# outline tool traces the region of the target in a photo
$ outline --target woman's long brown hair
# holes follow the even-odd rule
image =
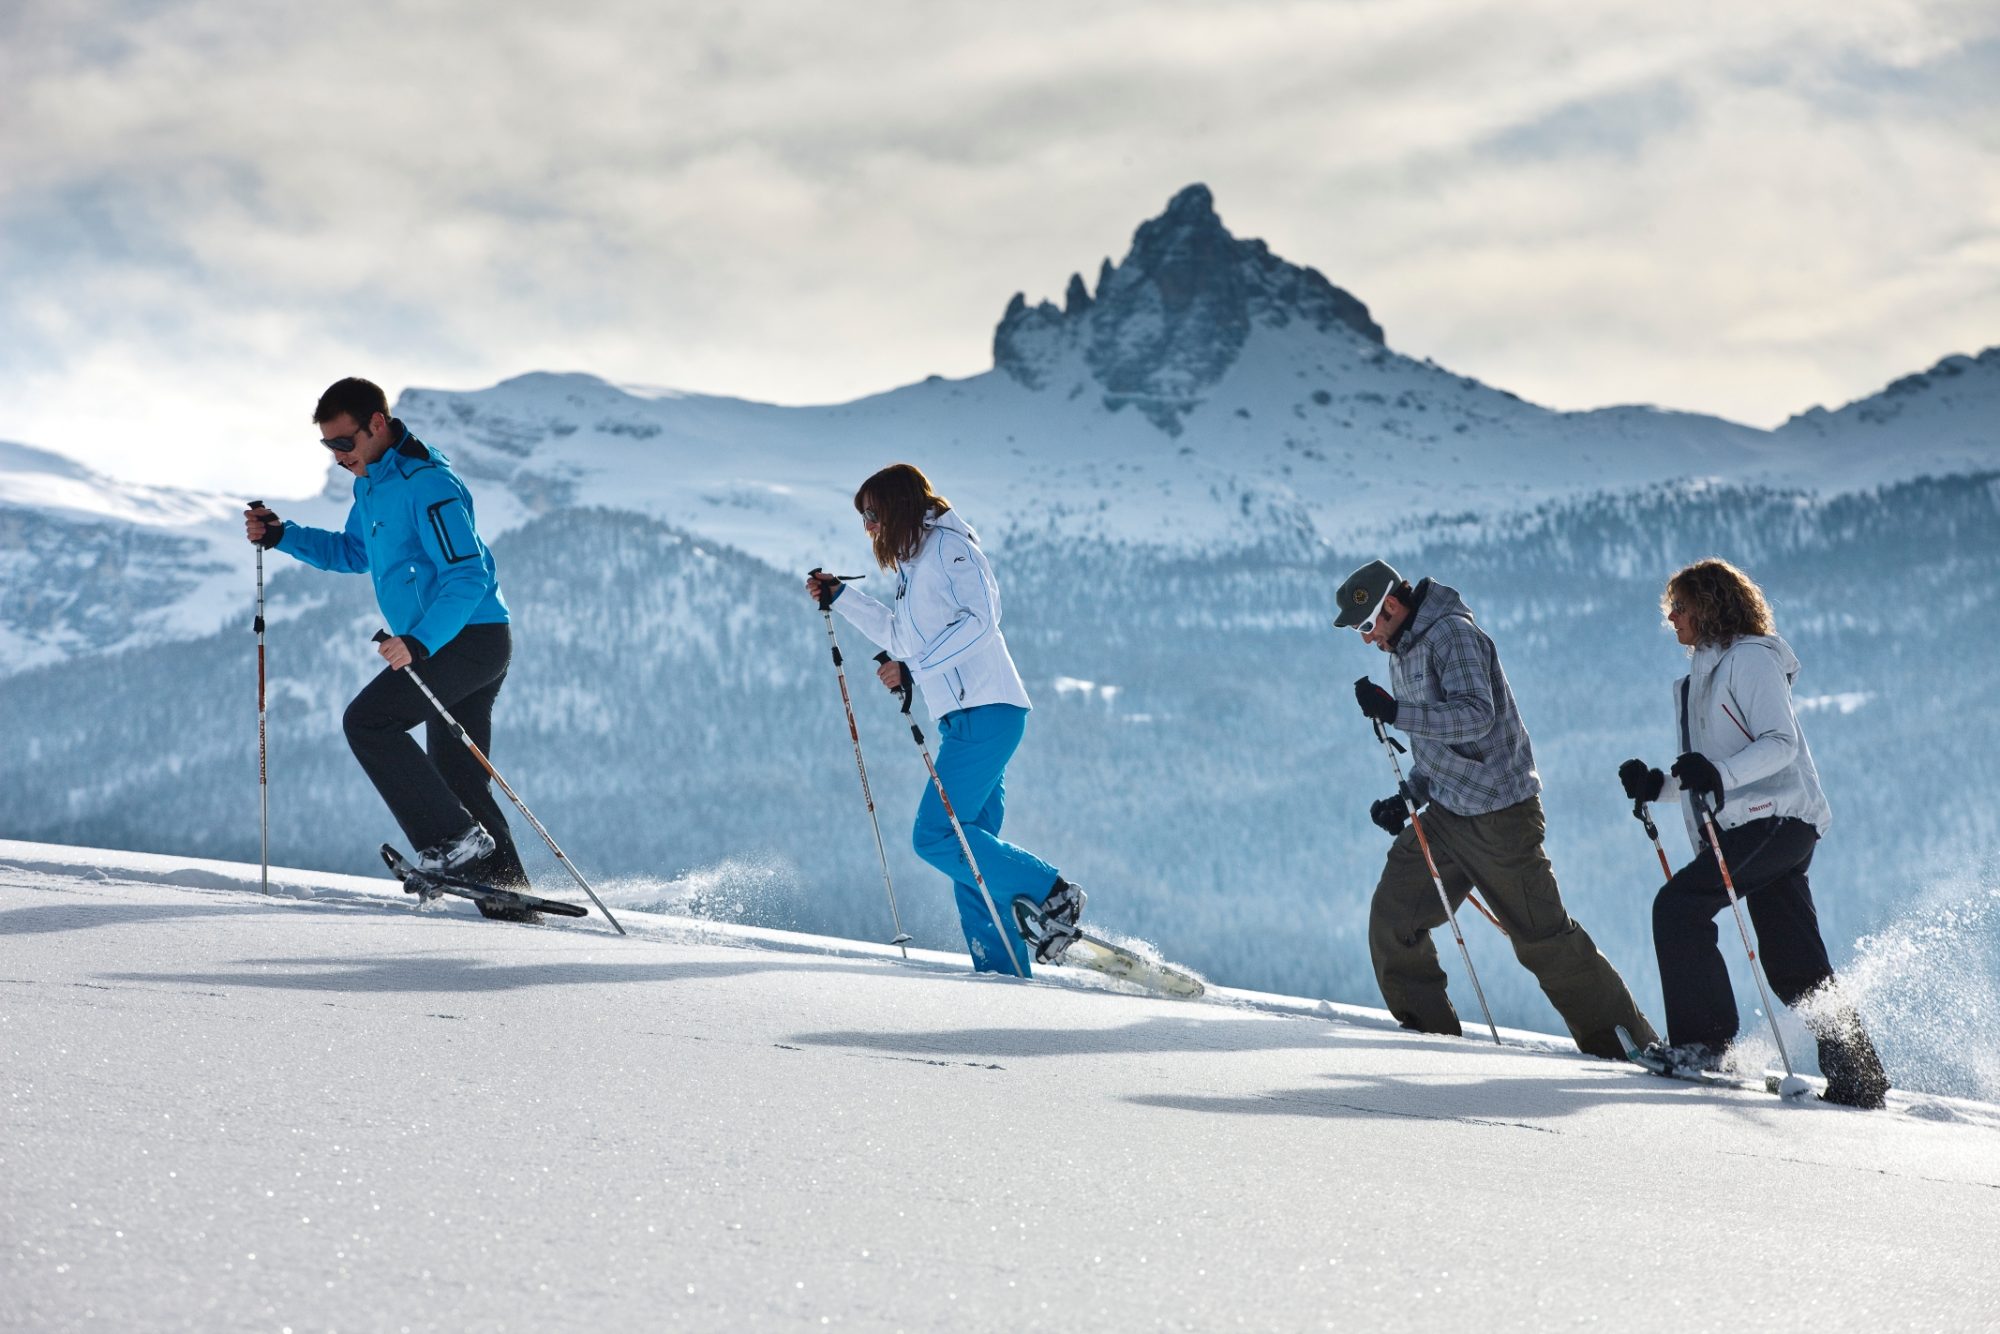
[[[935,493],[925,475],[916,466],[897,462],[870,476],[855,493],[853,504],[857,512],[873,509],[880,525],[873,539],[874,553],[881,569],[893,569],[914,556],[923,541],[925,517],[933,511],[941,514],[951,508],[949,501]]]
[[[1775,633],[1771,609],[1757,584],[1744,572],[1720,558],[1708,558],[1684,567],[1670,578],[1661,597],[1662,614],[1671,613],[1674,602],[1680,602],[1683,612],[1690,617],[1696,645],[1727,644],[1745,635],[1769,635]]]

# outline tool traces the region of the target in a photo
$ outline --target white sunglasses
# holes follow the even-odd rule
[[[1393,591],[1393,587],[1385,590],[1368,616],[1359,622],[1354,627],[1358,633],[1365,636],[1373,630],[1377,621],[1381,616],[1387,599]]]

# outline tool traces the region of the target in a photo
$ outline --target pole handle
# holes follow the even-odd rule
[[[907,665],[899,663],[903,670],[903,684],[896,689],[901,698],[901,712],[906,716],[910,714],[913,700],[914,686],[913,678]],[[891,657],[885,650],[874,656],[877,663],[887,663],[891,661]]]
[[[379,629],[371,638],[371,642],[378,644],[384,643],[392,637],[386,629]]]
[[[816,566],[807,572],[810,577],[816,577],[822,580],[821,591],[818,604],[822,611],[830,610],[834,599],[833,592],[824,581],[832,580],[835,586],[849,582],[863,580],[865,575],[844,576],[825,572],[822,567]]]

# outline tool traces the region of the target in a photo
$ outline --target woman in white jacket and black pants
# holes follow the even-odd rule
[[[1817,1038],[1827,1100],[1879,1108],[1888,1086],[1879,1058],[1853,1009],[1838,995],[1807,878],[1817,843],[1830,822],[1830,811],[1795,711],[1791,687],[1801,664],[1787,643],[1775,634],[1771,610],[1756,583],[1728,562],[1709,558],[1673,574],[1662,596],[1662,608],[1690,658],[1690,673],[1674,686],[1679,754],[1668,775],[1633,758],[1619,768],[1626,795],[1638,801],[1681,800],[1696,858],[1670,877],[1654,901],[1654,931],[1671,1049],[1661,1055],[1677,1066],[1713,1067],[1737,1033],[1738,1015],[1714,919],[1729,904],[1714,851],[1708,845],[1692,798],[1701,794],[1715,812],[1722,851],[1756,933],[1765,973],[1781,1000],[1802,1012]]]
[[[891,656],[877,674],[890,691],[901,691],[908,671],[936,720],[941,739],[934,763],[1006,929],[1003,936],[978,889],[937,791],[926,784],[911,837],[918,855],[953,879],[961,924],[975,970],[1028,975],[1030,957],[1052,963],[1074,938],[1085,895],[1042,858],[999,838],[1005,803],[1004,769],[1023,738],[1030,702],[1000,630],[1000,593],[977,537],[914,465],[897,463],[870,476],[853,497],[881,567],[896,572],[894,605],[887,605],[822,573],[807,577],[807,590],[817,603],[824,586],[833,590],[833,607]],[[1019,896],[1039,904],[1048,933],[1037,941],[1023,941],[1015,927],[1010,905]]]

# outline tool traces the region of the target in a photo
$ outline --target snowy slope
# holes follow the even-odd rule
[[[1509,1047],[1404,1034],[1375,1013],[1237,992],[1193,1005],[1118,994],[1073,977],[1027,985],[971,976],[949,958],[628,913],[634,933],[491,925],[458,910],[416,915],[381,882],[281,871],[282,898],[256,895],[256,868],[0,842],[0,1327],[29,1329],[1198,1329],[1545,1330],[1551,1328],[1892,1330],[1990,1327],[2000,1285],[1986,1253],[2000,1223],[2000,1107],[1907,1095],[1875,1115],[1660,1081],[1514,1034]]]

